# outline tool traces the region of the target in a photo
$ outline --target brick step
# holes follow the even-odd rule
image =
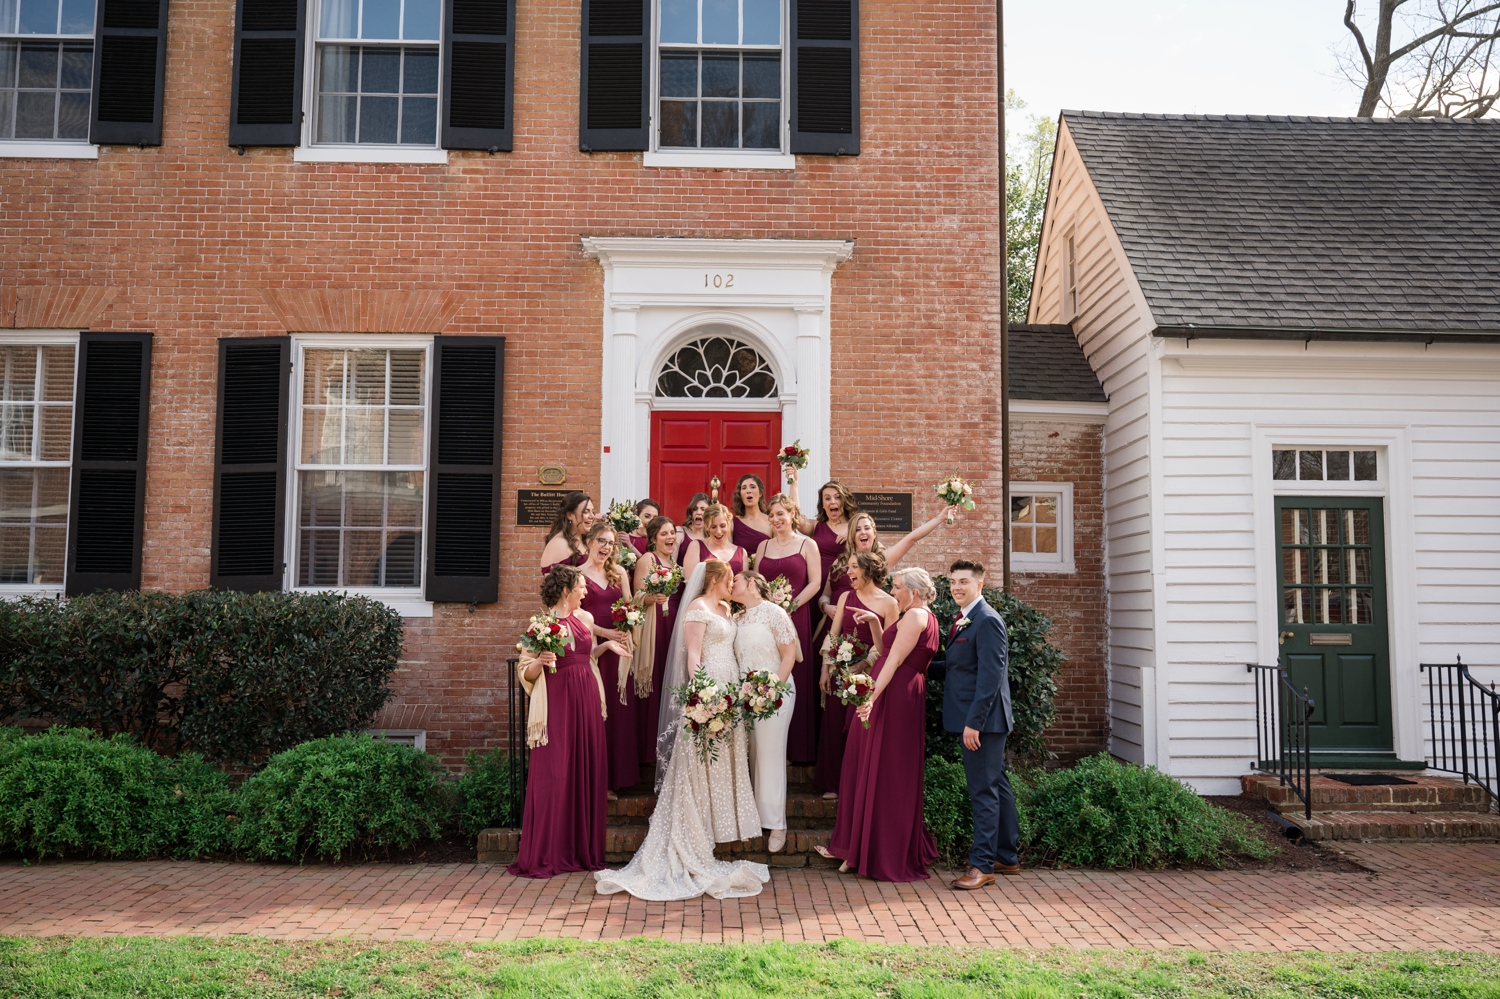
[[[1369,812],[1437,814],[1456,813],[1487,814],[1491,807],[1483,788],[1476,784],[1466,784],[1460,779],[1419,774],[1399,775],[1416,783],[1405,785],[1352,786],[1315,773],[1312,778],[1311,795],[1313,812]],[[1281,786],[1277,777],[1263,774],[1250,774],[1241,778],[1245,796],[1264,800],[1269,809],[1289,818],[1304,813],[1304,806],[1290,786]]]
[[[714,854],[720,860],[749,860],[778,867],[837,866],[837,861],[825,860],[814,851],[815,846],[827,846],[831,837],[831,826],[813,829],[789,829],[785,847],[774,855],[767,852],[764,835],[742,842],[719,844]],[[520,830],[495,828],[482,831],[478,838],[477,862],[482,863],[506,864],[514,860],[519,847]],[[648,827],[644,824],[610,825],[606,830],[606,860],[613,865],[627,863],[646,837]]]
[[[819,791],[788,791],[787,798],[787,823],[789,829],[810,829],[833,825],[837,812],[837,799],[824,799]],[[645,823],[654,811],[657,799],[656,794],[635,789],[627,789],[619,792],[617,800],[607,802],[607,824],[611,826],[625,826]]]
[[[1500,816],[1465,812],[1434,812],[1324,811],[1315,813],[1310,821],[1300,814],[1288,815],[1287,819],[1300,828],[1307,841],[1353,841],[1378,842],[1423,841],[1466,842],[1500,840]]]

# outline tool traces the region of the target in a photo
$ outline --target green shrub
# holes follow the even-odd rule
[[[35,598],[0,602],[0,715],[43,716],[106,734],[125,733],[162,752],[198,751],[213,761],[252,763],[304,741],[364,727],[389,696],[388,682],[403,648],[400,615],[374,599],[329,594],[193,592],[182,594],[154,592],[104,592],[62,601]]]
[[[108,857],[201,856],[228,848],[228,814],[234,801],[227,777],[192,753],[170,761],[121,734],[104,740],[87,730],[57,727],[37,736],[19,737],[15,728],[0,734],[0,848],[42,858],[81,850]]]
[[[1152,767],[1125,764],[1101,753],[1065,770],[1031,773],[1016,790],[1023,819],[1023,846],[1032,860],[1051,861],[1066,865],[1098,867],[1157,867],[1177,863],[1223,865],[1236,856],[1265,857],[1272,852],[1242,817],[1203,800],[1191,787]]]
[[[1050,757],[1045,744],[1045,732],[1055,716],[1054,702],[1057,690],[1055,678],[1066,658],[1046,640],[1053,620],[1018,599],[994,587],[984,587],[983,598],[1002,615],[1009,635],[1008,660],[1014,726],[1006,741],[1009,754],[1040,761]],[[927,725],[927,754],[960,760],[960,735],[946,732],[942,723],[943,680],[934,677],[928,684]],[[942,636],[946,638],[959,610],[951,595],[948,577],[938,575],[934,580],[939,594],[930,606],[938,618]]]
[[[951,868],[962,867],[973,837],[973,823],[972,808],[962,764],[941,756],[933,756],[926,761],[924,776],[924,816],[927,827],[936,840],[941,863]]]
[[[234,843],[254,859],[302,860],[308,857],[339,859],[347,852],[407,848],[420,840],[440,838],[448,812],[448,796],[440,781],[442,770],[435,758],[409,747],[374,740],[364,734],[326,738],[302,744],[273,756],[264,769],[247,780],[240,789]]]
[[[473,839],[484,829],[494,827],[519,827],[521,816],[513,813],[511,798],[510,758],[503,748],[497,747],[485,753],[470,751],[466,756],[466,771],[456,782],[455,789],[458,825],[460,831],[465,837]]]

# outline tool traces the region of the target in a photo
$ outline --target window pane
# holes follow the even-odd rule
[[[95,0],[62,0],[60,34],[93,35],[95,26]]]
[[[340,472],[302,472],[299,478],[302,494],[298,547],[299,585],[360,586],[420,586],[422,473]]]
[[[1055,524],[1057,520],[1058,504],[1058,497],[1054,495],[1050,496],[1040,495],[1035,498],[1035,515],[1038,523]]]
[[[1351,591],[1352,601],[1349,611],[1350,624],[1373,624],[1373,591],[1369,589],[1356,589]]]
[[[1348,510],[1346,519],[1346,525],[1347,537],[1344,543],[1360,545],[1370,545],[1369,511],[1365,510]]]
[[[697,0],[661,0],[660,8],[661,22],[659,33],[661,43],[697,43]]]
[[[0,42],[0,87],[13,87],[16,83],[16,73],[19,51],[19,43],[14,41]],[[3,8],[4,0],[0,0],[0,8]]]
[[[400,73],[401,53],[399,49],[367,48],[362,49],[362,60],[361,91],[366,94],[395,94],[400,92]]]
[[[14,32],[17,26],[18,0],[0,0],[0,34],[9,34]]]
[[[737,102],[719,101],[705,101],[701,104],[703,117],[701,144],[704,148],[735,148],[738,144]]]
[[[42,468],[33,470],[36,484],[36,498],[35,519],[40,524],[48,524],[56,526],[66,526],[70,472],[67,468]]]
[[[779,149],[781,145],[780,128],[780,102],[748,102],[743,105],[744,127],[743,148],[768,149]]]
[[[0,365],[3,365],[3,399],[7,401],[28,401],[35,398],[37,348],[32,346],[8,346],[0,348]]]
[[[421,464],[423,451],[421,435],[422,425],[422,414],[420,410],[393,409],[389,411],[388,423],[389,431],[389,446],[388,463],[393,464]]]
[[[0,460],[13,461],[28,461],[32,459],[32,447],[35,407],[29,404],[0,406]]]
[[[70,456],[72,429],[72,405],[40,406],[42,423],[39,459],[46,461],[68,461]]]
[[[427,97],[403,98],[402,109],[401,142],[405,144],[433,145],[436,141],[436,98]]]
[[[1283,561],[1283,583],[1290,584],[1300,584],[1310,582],[1309,565],[1309,553],[1307,549],[1284,548],[1282,553]]]
[[[385,394],[387,352],[382,350],[359,350],[350,352],[349,374],[351,381],[349,402],[360,405],[382,405],[386,402]]]
[[[1323,480],[1322,451],[1299,451],[1300,458],[1299,479],[1304,480]]]
[[[1296,452],[1291,450],[1274,450],[1273,455],[1273,478],[1279,480],[1292,480],[1296,478]]]
[[[43,366],[42,391],[42,399],[46,401],[71,402],[73,397],[74,369],[74,348],[70,346],[50,346],[41,348],[41,358]]]
[[[706,44],[737,44],[739,40],[738,19],[738,0],[701,0],[703,21],[702,42]]]
[[[1377,481],[1377,474],[1376,451],[1354,451],[1353,455],[1354,465],[1354,479],[1358,481]]]
[[[753,98],[779,98],[781,79],[779,54],[748,54],[743,57],[743,96]]]
[[[80,90],[89,90],[91,81],[93,44],[67,43],[62,46],[62,59],[60,85],[61,89]]]
[[[1331,451],[1326,452],[1327,470],[1327,478],[1331,481],[1347,481],[1350,477],[1350,468],[1349,464],[1350,452],[1346,451]]]
[[[0,91],[0,138],[11,138],[14,134],[14,123],[15,95],[14,91]],[[4,50],[3,44],[0,44],[0,53]]]
[[[21,0],[18,33],[23,34],[53,34],[57,32],[59,21],[59,7],[58,0]]]
[[[1293,624],[1310,623],[1312,618],[1312,592],[1310,588],[1288,588],[1284,593],[1285,623]]]
[[[386,526],[421,527],[423,501],[422,491],[423,475],[418,472],[396,472],[385,474],[387,507]]]
[[[659,142],[662,147],[693,147],[697,145],[697,103],[662,100],[661,105],[661,130]]]
[[[360,48],[351,46],[330,45],[320,48],[321,90],[325,93],[353,93],[358,92]]]
[[[413,40],[437,40],[439,36],[439,7],[438,0],[405,0],[404,27],[403,38]]]
[[[1313,544],[1339,544],[1339,525],[1336,511],[1325,509],[1316,509],[1309,512],[1312,523],[1312,534]]]
[[[1370,562],[1371,552],[1367,549],[1349,549],[1347,553],[1348,564],[1347,581],[1358,584],[1371,584]]]
[[[64,92],[59,95],[57,138],[64,139],[86,139],[88,134],[90,96],[89,92]]]
[[[363,0],[363,12],[360,37],[366,39],[395,39],[399,37],[400,0]]]
[[[1316,620],[1312,623],[1323,624],[1339,624],[1344,623],[1344,619],[1342,599],[1343,591],[1336,588],[1320,588],[1315,591],[1315,612]]]
[[[743,0],[743,44],[780,44],[780,0]]]
[[[1314,551],[1313,565],[1314,569],[1314,582],[1321,583],[1336,584],[1344,581],[1341,576],[1341,563],[1339,551],[1326,548],[1319,548]]]
[[[425,353],[419,350],[392,350],[390,354],[390,405],[419,406],[424,402],[423,392]]]
[[[1025,495],[1011,495],[1011,521],[1015,523],[1032,522],[1033,518],[1032,511],[1032,497]]]
[[[365,97],[361,99],[359,142],[363,143],[394,144],[397,138],[398,97]]]
[[[23,91],[17,94],[17,107],[15,129],[15,138],[36,138],[49,139],[55,136],[56,91],[30,92]]]
[[[317,137],[317,142],[340,143],[351,143],[356,142],[357,98],[353,96],[324,96],[319,98]]]
[[[21,45],[19,86],[25,88],[38,88],[55,89],[57,85],[58,61],[60,45],[56,43],[33,43]]]
[[[702,97],[735,97],[739,95],[739,55],[722,53],[705,53],[702,58]]]
[[[1033,545],[1032,528],[1028,526],[1015,526],[1011,527],[1012,535],[1012,553],[1029,553],[1033,551]]]
[[[404,49],[405,71],[403,93],[410,94],[430,95],[438,93],[438,53],[436,49]]]
[[[384,409],[368,407],[351,407],[345,411],[346,429],[345,464],[384,464]]]
[[[69,470],[65,468],[7,469],[0,472],[0,582],[16,584],[62,583],[65,542]]]
[[[1041,553],[1056,554],[1058,550],[1058,532],[1056,527],[1038,526],[1035,530],[1035,551]]]
[[[406,532],[387,532],[385,546],[382,553],[381,576],[381,585],[389,587],[416,586],[418,582],[421,557],[421,535],[407,530]]]
[[[697,83],[698,59],[697,54],[662,54],[660,62],[660,78],[661,96],[666,97],[698,97]]]
[[[301,462],[312,464],[336,465],[342,463],[342,433],[343,409],[304,408],[302,418]]]
[[[322,0],[321,11],[320,36],[326,38],[350,39],[358,37],[357,15],[358,11],[358,0]]]

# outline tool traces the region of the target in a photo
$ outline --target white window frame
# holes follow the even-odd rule
[[[73,421],[73,439],[76,441],[80,331],[34,330],[0,331],[0,346],[40,346],[71,345],[74,349]],[[62,583],[34,584],[0,584],[0,599],[11,599],[29,595],[56,597],[64,595],[66,584],[66,541],[64,555],[64,579]],[[74,456],[70,440],[69,459],[66,463],[34,461],[25,463],[4,463],[1,467],[67,467],[69,471],[69,519],[71,515],[71,469]],[[71,527],[70,522],[65,522],[65,534]]]
[[[434,145],[430,147],[407,144],[320,144],[315,141],[316,132],[319,32],[323,0],[308,4],[304,59],[303,112],[301,142],[292,154],[295,162],[423,164],[447,164],[448,150],[441,148],[442,139],[444,59],[442,39],[446,30],[446,3],[439,3],[439,28],[437,41],[373,40],[344,40],[322,43],[394,48],[435,46],[438,52],[438,75],[437,122]]]
[[[330,592],[366,596],[384,603],[406,618],[429,618],[433,616],[433,603],[425,599],[428,526],[431,514],[431,437],[434,337],[402,334],[309,334],[292,337],[292,368],[289,404],[285,533],[283,590],[305,593]],[[308,349],[408,349],[419,348],[425,351],[425,411],[422,431],[423,455],[422,585],[415,587],[368,587],[302,586],[297,583],[297,539],[300,522],[299,501],[304,352]],[[351,466],[350,470],[373,470],[362,466]]]
[[[1275,495],[1319,495],[1384,496],[1386,475],[1389,459],[1385,445],[1363,444],[1350,444],[1345,442],[1280,444],[1273,441],[1271,452],[1272,463],[1268,468],[1267,475]],[[1297,451],[1320,451],[1325,453],[1324,464],[1325,474],[1327,464],[1326,451],[1347,451],[1351,453],[1351,478],[1347,480],[1275,479],[1274,474],[1274,452],[1286,450]],[[1353,451],[1375,451],[1377,476],[1374,480],[1357,480],[1353,478]],[[1300,463],[1300,455],[1294,461]]]
[[[99,148],[85,139],[0,139],[0,158],[94,159],[98,159]],[[90,31],[89,35],[38,34],[0,33],[0,40],[7,41],[79,42],[86,38],[97,47],[96,32]],[[96,0],[96,19],[97,15],[97,3],[103,0]]]
[[[1064,322],[1070,322],[1078,316],[1076,229],[1070,226],[1064,238],[1063,251],[1062,313]]]
[[[1017,496],[1052,495],[1058,497],[1058,550],[1056,554],[1011,551],[1012,572],[1069,574],[1076,573],[1073,520],[1074,484],[1070,482],[1013,482],[1009,483],[1011,498]],[[1010,513],[1007,509],[1006,531],[1011,529]]]
[[[643,166],[681,168],[795,170],[795,155],[790,152],[790,82],[789,1],[780,0],[781,55],[780,150],[659,148],[660,82],[660,52],[661,0],[650,0],[652,7],[650,49],[650,111],[648,121],[649,145],[643,156]],[[716,46],[705,43],[668,43],[669,47],[699,50],[719,48],[741,52],[756,50],[742,46]]]

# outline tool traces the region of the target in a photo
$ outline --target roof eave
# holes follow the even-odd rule
[[[1398,342],[1439,343],[1500,343],[1500,330],[1450,330],[1440,331],[1307,327],[1247,326],[1239,327],[1188,324],[1184,325],[1159,325],[1151,331],[1154,337],[1194,339],[1225,339],[1315,341]]]

